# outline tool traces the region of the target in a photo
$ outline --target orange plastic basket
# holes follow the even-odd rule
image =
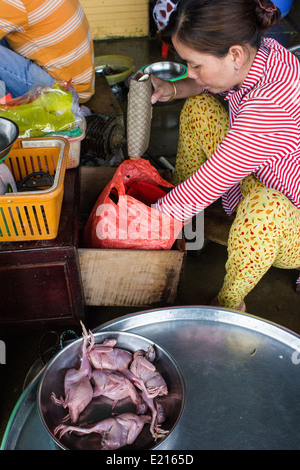
[[[55,238],[57,235],[62,204],[67,157],[69,152],[69,144],[67,140],[55,137],[47,140],[37,139],[18,139],[7,157],[5,161],[17,183],[32,172],[41,171],[49,173],[54,179],[52,186],[34,191],[25,191],[14,193],[8,193],[0,196],[0,241],[46,240]]]

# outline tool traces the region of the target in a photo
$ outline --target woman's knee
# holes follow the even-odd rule
[[[259,231],[261,228],[265,232],[276,230],[278,232],[285,224],[287,222],[286,217],[295,207],[288,199],[288,198],[278,191],[264,186],[259,180],[252,179],[245,192],[245,186],[242,190],[244,196],[237,209],[237,217],[245,227],[250,227],[252,224],[252,230]]]
[[[250,190],[245,198],[243,198],[238,207],[236,217],[230,230],[228,245],[228,249],[229,253],[235,250],[242,250],[242,254],[246,254],[248,260],[255,258],[255,262],[263,265],[263,266],[283,263],[288,266],[293,258],[292,265],[300,263],[300,211],[281,193],[272,189],[260,186],[258,186]],[[288,253],[293,254],[288,257]],[[288,258],[288,262],[284,261]]]
[[[202,112],[203,114],[207,113],[211,113],[216,110],[224,114],[227,118],[228,114],[224,107],[221,103],[215,96],[208,94],[201,94],[195,96],[186,98],[185,102],[181,111],[181,117],[189,116],[189,115],[197,112],[198,111]]]

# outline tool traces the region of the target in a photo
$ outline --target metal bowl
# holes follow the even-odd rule
[[[122,448],[122,450],[146,450],[153,449],[165,439],[169,439],[172,431],[175,427],[182,413],[185,399],[185,386],[181,372],[177,364],[168,352],[152,341],[142,336],[127,332],[106,331],[93,334],[97,343],[101,343],[108,338],[117,339],[116,347],[133,352],[142,349],[146,351],[150,346],[154,346],[156,354],[154,364],[165,380],[168,388],[168,395],[156,399],[165,408],[166,419],[161,428],[170,432],[164,438],[154,441],[147,423],[133,444]],[[67,410],[53,402],[51,398],[52,391],[57,397],[64,396],[64,378],[66,369],[73,367],[78,368],[80,364],[83,339],[81,338],[68,345],[53,358],[45,368],[39,387],[38,398],[38,406],[41,419],[52,438],[60,448],[74,450],[99,450],[101,438],[99,434],[77,435],[73,433],[67,433],[60,440],[53,433],[55,427],[59,425],[67,414]],[[109,400],[94,398],[80,416],[77,425],[93,424],[112,416],[112,404]],[[124,399],[119,402],[113,411],[115,413],[135,412],[135,407],[130,400]]]
[[[134,69],[133,59],[130,57],[119,55],[105,55],[95,57],[94,61],[96,74],[105,74],[107,80],[110,85],[114,85],[122,82],[133,73]],[[114,69],[118,69],[120,73],[114,73],[111,75],[106,75],[104,72],[107,67]]]
[[[19,134],[19,129],[16,123],[9,119],[8,118],[0,117],[0,162],[6,158],[10,151]]]
[[[289,48],[288,50],[291,52],[300,60],[300,44],[297,45]]]
[[[160,61],[143,67],[142,70],[145,73],[153,74],[158,77],[165,80],[172,81],[176,81],[187,77],[187,68],[184,64],[168,61]]]

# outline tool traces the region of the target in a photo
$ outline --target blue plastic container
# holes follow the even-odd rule
[[[282,17],[286,16],[289,12],[291,8],[293,1],[294,0],[273,0],[273,3],[280,9],[281,13],[281,17]]]

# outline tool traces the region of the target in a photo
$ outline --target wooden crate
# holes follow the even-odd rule
[[[85,301],[87,306],[152,306],[172,304],[176,298],[179,280],[185,257],[185,250],[174,249],[170,250],[149,250],[95,249],[79,248],[78,253]],[[115,170],[114,168],[98,167],[80,167],[81,194],[80,211],[83,225],[91,211],[96,200],[101,191],[111,179]]]
[[[93,39],[103,39],[121,37],[141,37],[148,36],[149,30],[149,13],[148,0],[81,0],[81,4],[85,12],[91,28]]]

